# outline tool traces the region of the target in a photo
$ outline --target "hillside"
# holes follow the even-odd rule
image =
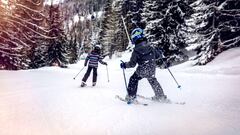
[[[236,48],[222,53],[213,61],[206,66],[196,67],[191,67],[191,62],[187,62],[170,68],[177,80],[182,86],[182,90],[178,89],[175,83],[167,70],[157,70],[157,77],[163,88],[166,95],[173,101],[185,101],[186,105],[162,104],[138,99],[142,102],[149,103],[149,106],[128,105],[113,98],[118,94],[124,97],[126,94],[122,71],[119,67],[120,62],[120,58],[115,58],[112,60],[107,60],[110,78],[110,82],[107,82],[107,76],[106,67],[101,64],[98,70],[98,82],[96,87],[87,86],[86,88],[80,88],[81,79],[86,71],[81,72],[77,79],[73,81],[73,78],[83,66],[83,60],[67,69],[63,69],[56,67],[47,67],[35,70],[17,71],[0,71],[0,135],[77,135],[81,134],[88,135],[97,134],[101,135],[105,134],[124,135],[132,134],[139,135],[206,135],[238,135],[240,132],[240,97],[239,89],[240,71],[240,48]],[[139,89],[138,93],[147,96],[153,96],[153,92],[146,79],[142,79],[139,84]],[[135,69],[126,69],[127,81]],[[122,59],[125,61],[129,60],[130,54],[125,54]],[[91,76],[88,81],[88,85],[91,85]]]

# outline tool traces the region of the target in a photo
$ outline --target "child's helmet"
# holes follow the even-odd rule
[[[100,50],[101,48],[101,46],[99,45],[95,45],[94,48],[94,50]]]
[[[131,34],[131,39],[133,44],[135,44],[137,40],[144,38],[143,29],[139,28],[137,28],[133,30]]]
[[[95,45],[94,47],[94,51],[99,54],[100,54],[101,50],[101,46],[99,45]]]

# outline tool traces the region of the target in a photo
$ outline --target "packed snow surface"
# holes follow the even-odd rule
[[[80,70],[83,66],[84,61],[82,60],[77,64],[68,66],[70,67],[65,69],[54,67],[47,67],[35,70],[19,71],[0,71],[0,135],[108,135],[193,135],[240,135],[240,130],[240,48],[235,48],[222,53],[213,61],[206,66],[192,66],[190,61],[170,68],[171,71],[182,88],[178,89],[176,84],[167,69],[157,69],[156,76],[163,88],[166,95],[173,101],[185,101],[186,105],[164,104],[139,99],[139,101],[149,104],[149,106],[133,105],[129,105],[114,98],[116,94],[125,97],[126,91],[123,76],[123,71],[119,68],[120,60],[129,61],[130,53],[124,54],[122,58],[105,59],[108,63],[109,76],[110,82],[107,81],[107,71],[106,66],[100,65],[98,71],[98,80],[96,88],[91,86],[92,76],[87,81],[88,86],[84,88],[79,87],[86,68],[83,70],[75,80],[73,78]],[[145,96],[153,96],[153,91],[145,78],[139,82],[138,93]],[[132,75],[135,69],[134,68],[125,70],[127,79]]]

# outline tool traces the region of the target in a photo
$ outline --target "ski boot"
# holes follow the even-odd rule
[[[93,87],[96,86],[96,82],[93,82],[92,85]]]
[[[129,104],[136,103],[137,102],[135,94],[134,96],[126,95],[125,99],[128,105]]]
[[[83,83],[79,86],[84,87],[88,85],[84,82],[81,82]]]

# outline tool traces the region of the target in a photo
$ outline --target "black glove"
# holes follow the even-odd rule
[[[108,65],[105,61],[103,64],[107,66]]]
[[[120,65],[120,66],[122,69],[126,69],[126,65],[123,61]]]
[[[87,66],[88,60],[89,59],[85,59],[84,64],[84,66]]]

